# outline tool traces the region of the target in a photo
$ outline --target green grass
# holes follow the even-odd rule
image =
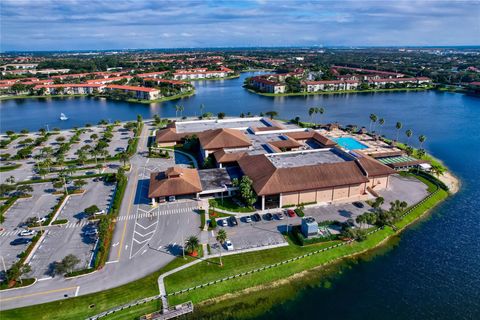
[[[16,165],[4,166],[0,167],[0,172],[5,172],[14,170],[22,166],[20,165],[22,164],[14,164]]]
[[[222,199],[209,199],[209,203],[210,207],[214,207],[220,209],[232,212],[252,212],[256,211],[252,208],[247,207],[238,205],[231,197],[224,197],[222,202]]]
[[[0,100],[20,99],[35,98],[39,98],[43,99],[50,98],[58,98],[77,97],[82,97],[89,96],[86,94],[70,94],[68,95],[16,95],[6,96],[0,97]]]
[[[388,227],[368,236],[366,240],[361,242],[354,242],[348,245],[339,247],[292,262],[256,273],[181,294],[169,297],[170,304],[176,304],[191,300],[195,303],[229,293],[234,293],[244,289],[283,279],[305,270],[357,253],[370,249],[380,244],[383,240],[396,233],[392,228]],[[223,257],[224,267],[219,267],[219,258],[211,259],[212,263],[204,262],[198,264],[167,277],[165,281],[167,292],[174,292],[205,283],[285,260],[328,246],[339,241],[334,241],[326,243],[319,243],[301,247],[292,244],[287,247],[277,248],[255,253],[255,252]],[[407,226],[448,196],[448,192],[440,188],[434,195],[407,215],[400,221],[395,224],[399,231]],[[430,191],[436,190],[435,186],[425,179],[420,179],[429,186]]]
[[[157,284],[157,279],[160,274],[168,271],[180,266],[193,260],[190,256],[186,260],[180,258],[176,259],[163,268],[156,272],[138,280],[119,287],[91,294],[43,304],[4,311],[0,311],[0,319],[5,320],[18,320],[43,319],[47,320],[52,319],[60,320],[65,319],[82,319],[102,312],[114,307],[142,298],[157,295],[159,291]],[[93,304],[93,308],[88,307]],[[111,318],[114,319],[122,319],[120,318]]]
[[[146,303],[129,308],[115,313],[107,316],[101,319],[110,320],[117,320],[136,319],[143,315],[152,313],[160,310],[162,306],[160,300],[155,300]]]

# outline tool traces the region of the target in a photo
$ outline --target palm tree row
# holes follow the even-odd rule
[[[373,132],[375,132],[375,128],[377,121],[381,128],[385,123],[384,117],[379,119],[377,115],[372,113],[369,118],[370,118],[370,130],[368,131]],[[396,140],[394,141],[398,141],[399,139],[400,130],[403,128],[403,124],[400,122],[396,122],[396,123],[395,127],[397,131],[396,136]],[[405,130],[405,134],[407,138],[407,146],[409,143],[410,139],[413,135],[413,131],[410,129]],[[423,149],[423,145],[426,140],[426,136],[422,134],[418,138],[418,140],[420,144],[420,149]],[[379,129],[379,135],[382,135],[380,134],[380,130]],[[373,126],[373,131],[372,130],[372,124]]]

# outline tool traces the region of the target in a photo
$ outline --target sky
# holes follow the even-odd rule
[[[327,1],[260,0],[256,1],[162,0],[0,0],[0,51],[21,50],[37,51],[50,50],[91,50],[114,49],[221,47],[284,46],[423,46],[480,45],[480,0],[460,1],[435,0]]]

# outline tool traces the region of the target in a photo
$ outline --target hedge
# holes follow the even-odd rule
[[[66,278],[73,277],[77,276],[91,273],[95,271],[95,269],[93,268],[85,268],[87,269],[83,269],[70,272],[65,274],[64,277]]]

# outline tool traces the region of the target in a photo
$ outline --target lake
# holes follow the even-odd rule
[[[0,131],[28,129],[35,130],[45,126],[65,128],[97,122],[101,119],[120,120],[135,120],[137,113],[148,119],[155,114],[165,117],[175,116],[175,104],[184,104],[186,116],[198,115],[200,103],[205,105],[205,111],[214,113],[223,112],[231,116],[249,112],[254,114],[274,110],[279,113],[280,118],[289,119],[296,116],[308,120],[307,108],[321,105],[326,111],[322,117],[317,117],[318,122],[338,121],[343,124],[369,125],[369,114],[374,113],[385,119],[385,125],[376,131],[391,137],[396,136],[395,123],[400,120],[404,125],[399,139],[406,142],[405,129],[413,129],[412,145],[418,146],[417,135],[427,135],[425,146],[428,152],[441,159],[462,181],[462,191],[436,208],[429,218],[403,233],[399,242],[394,248],[366,262],[362,260],[343,271],[341,276],[335,278],[329,288],[316,284],[294,292],[291,296],[262,314],[261,319],[428,319],[480,319],[480,97],[436,91],[328,95],[270,98],[250,93],[241,87],[244,78],[252,73],[233,80],[196,82],[197,95],[182,100],[146,105],[86,98],[9,100],[0,102]],[[61,111],[71,118],[65,122],[58,119]],[[275,295],[273,288],[269,294]]]

